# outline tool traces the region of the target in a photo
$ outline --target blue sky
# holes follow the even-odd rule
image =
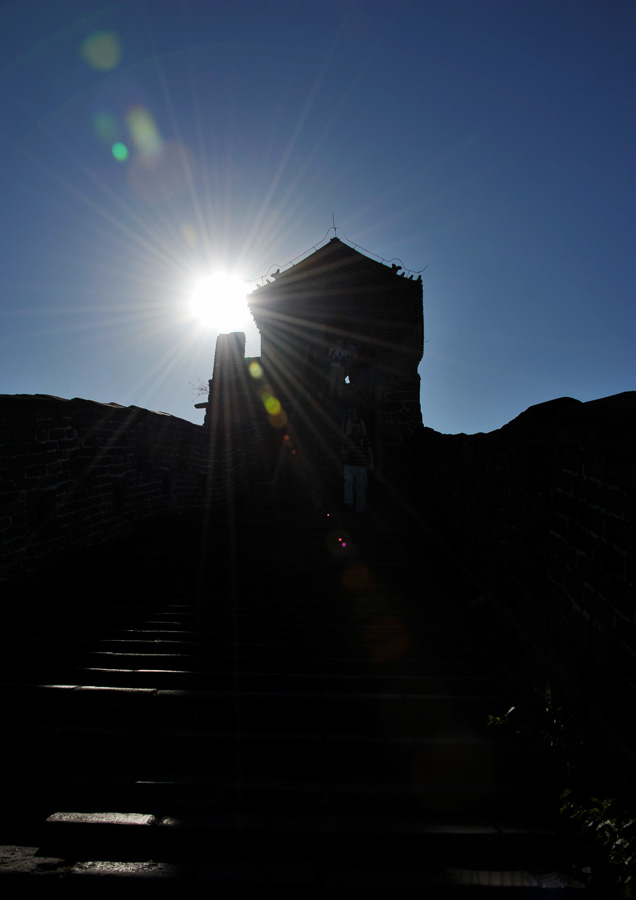
[[[333,214],[339,236],[383,259],[399,258],[407,269],[423,272],[426,343],[421,369],[423,422],[438,431],[471,433],[496,429],[535,403],[567,395],[584,401],[635,388],[634,117],[636,6],[619,0],[394,0],[308,0],[132,0],[121,2],[23,0],[0,5],[0,197],[0,393],[43,393],[138,405],[202,422],[191,384],[210,378],[216,333],[190,314],[193,281],[206,270],[231,271],[252,282],[328,239]],[[248,352],[259,352],[254,338],[248,338]]]

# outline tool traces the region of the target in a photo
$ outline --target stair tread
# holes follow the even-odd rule
[[[35,585],[21,608],[10,609],[0,668],[5,699],[5,741],[11,763],[1,775],[0,835],[26,833],[66,859],[78,852],[74,878],[116,872],[96,862],[104,845],[129,873],[169,879],[171,856],[205,881],[200,859],[210,860],[207,877],[213,883],[272,880],[303,884],[404,884],[454,886],[486,883],[489,870],[492,882],[536,888],[542,861],[551,865],[561,851],[560,835],[516,777],[510,745],[487,726],[487,714],[502,708],[502,687],[489,676],[489,645],[453,585],[454,571],[416,537],[387,519],[377,532],[302,511],[290,521],[276,513],[246,524],[241,552],[253,558],[235,578],[228,572],[215,582],[214,573],[224,566],[228,537],[218,532],[218,551],[199,580],[195,548],[201,545],[195,517],[171,545],[168,524],[135,553],[124,543],[113,560],[123,590],[94,586],[89,558],[63,581],[70,586],[62,603],[49,607]],[[346,555],[334,556],[332,532],[350,533]],[[352,564],[365,567],[360,584],[345,579]],[[429,843],[419,867],[410,863],[421,855],[421,838]],[[357,840],[356,864],[345,858]]]

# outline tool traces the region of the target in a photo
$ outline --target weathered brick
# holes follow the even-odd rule
[[[606,542],[624,551],[633,553],[636,546],[636,524],[625,519],[609,516],[605,518],[603,525],[603,537]]]

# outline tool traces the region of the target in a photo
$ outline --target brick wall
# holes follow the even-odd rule
[[[212,449],[205,428],[165,414],[78,399],[68,400],[39,395],[25,396],[1,396],[0,402],[0,580],[13,580],[26,575],[51,557],[131,531],[138,520],[154,516],[169,515],[211,500],[219,501],[245,489],[249,481],[248,456],[239,452],[246,438],[235,429],[225,433]]]
[[[376,470],[392,480],[399,476],[404,460],[404,443],[421,429],[419,364],[423,355],[424,333],[421,278],[408,278],[397,263],[388,267],[335,238],[251,293],[249,306],[262,336],[262,364],[280,400],[291,411],[299,401],[314,403],[313,419],[320,420],[324,411],[337,421],[337,428],[350,403],[357,405],[373,438]],[[354,347],[358,355],[351,354],[347,365],[350,384],[340,386],[345,395],[327,390],[330,374],[329,351],[339,340]],[[339,447],[331,449],[339,455]],[[345,371],[339,377],[344,381]]]
[[[636,391],[586,403],[566,398],[532,407],[499,431],[474,435],[442,435],[425,428],[418,441],[417,456],[422,478],[419,506],[443,531],[481,581],[485,590],[520,628],[551,667],[569,679],[590,710],[605,711],[626,744],[636,751],[636,481]]]
[[[410,481],[413,462],[410,455],[413,438],[421,431],[420,388],[420,377],[416,372],[410,379],[406,378],[399,384],[391,384],[383,391],[380,406],[380,414],[382,430],[381,435],[383,445],[384,465],[388,478],[393,481]]]
[[[636,748],[636,570],[636,392],[583,404],[568,398],[532,407],[499,431],[475,435],[443,435],[424,428],[402,455],[406,465],[414,458],[418,470],[408,478],[409,497],[465,559],[487,593],[518,626],[550,664],[567,673],[591,708],[604,709],[628,745]],[[164,414],[135,408],[42,396],[5,396],[0,399],[0,578],[7,580],[24,576],[52,556],[131,531],[138,519],[175,513],[192,506],[242,495],[262,476],[263,423],[255,413],[253,393],[231,378],[227,392],[219,372],[207,429]]]

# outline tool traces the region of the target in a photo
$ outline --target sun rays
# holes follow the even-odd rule
[[[251,318],[247,304],[248,285],[239,276],[220,272],[204,275],[196,280],[191,297],[191,311],[196,320],[220,333],[244,330]]]
[[[153,53],[152,39],[132,65],[130,35],[123,29],[97,30],[78,20],[75,30],[56,35],[55,58],[75,61],[74,78],[44,116],[32,110],[18,149],[35,174],[35,189],[45,193],[52,274],[43,282],[50,298],[45,319],[15,305],[15,316],[32,316],[30,338],[43,341],[58,335],[65,344],[65,369],[90,364],[90,374],[107,370],[114,401],[170,409],[175,408],[175,381],[189,394],[189,380],[210,378],[216,335],[234,331],[246,332],[248,357],[260,354],[260,336],[245,301],[252,283],[240,279],[262,274],[286,231],[292,231],[302,247],[306,242],[292,223],[307,206],[307,177],[334,123],[312,137],[310,154],[303,153],[300,169],[294,163],[316,104],[331,53],[301,85],[281,74],[301,114],[287,117],[288,106],[280,106],[273,117],[255,109],[248,131],[238,131],[239,119],[230,109],[226,121],[223,103],[211,101],[208,92],[209,59],[198,46],[181,49],[177,54]],[[293,394],[300,360],[293,360],[290,370],[274,375]],[[320,409],[300,413],[321,430],[326,426]],[[51,367],[46,374],[52,390],[60,392],[58,372]],[[248,103],[253,88],[240,82]],[[281,360],[295,349],[281,347]],[[279,402],[275,391],[268,403]]]

